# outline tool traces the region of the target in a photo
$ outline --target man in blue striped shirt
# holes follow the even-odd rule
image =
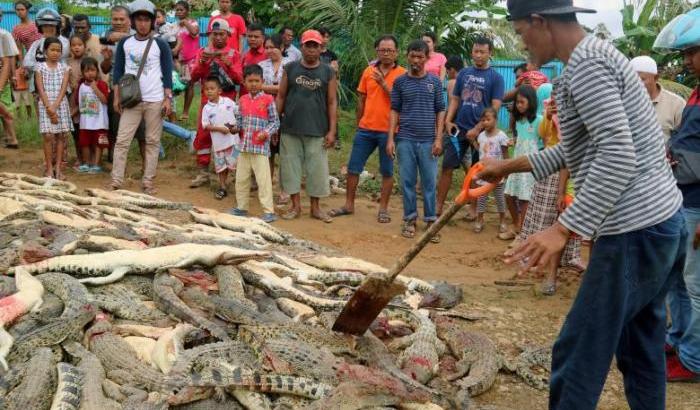
[[[575,12],[595,12],[574,7],[571,0],[508,0],[509,17],[537,65],[558,58],[568,65],[555,83],[555,96],[561,123],[562,139],[559,145],[529,156],[501,162],[487,161],[480,177],[494,181],[514,172],[532,172],[539,180],[565,167],[570,170],[576,190],[575,201],[551,228],[529,237],[507,262],[523,261],[523,270],[556,264],[571,232],[596,240],[578,293],[553,349],[550,388],[550,409],[595,409],[614,355],[624,376],[627,399],[632,409],[663,409],[665,405],[665,367],[664,344],[666,314],[664,300],[670,281],[682,273],[687,233],[681,208],[682,198],[665,155],[663,134],[645,89],[626,58],[610,44],[588,35],[578,23]]]
[[[427,44],[419,39],[409,44],[408,53],[409,71],[395,80],[391,95],[390,123],[386,148],[387,154],[393,159],[398,152],[399,171],[401,180],[404,213],[402,231],[402,237],[414,238],[416,230],[416,221],[418,216],[416,186],[418,174],[420,175],[424,200],[424,220],[428,226],[436,220],[436,185],[438,158],[442,152],[442,137],[445,115],[445,105],[441,83],[438,77],[425,71],[425,65],[429,51]],[[439,242],[440,238],[437,234],[431,241]]]

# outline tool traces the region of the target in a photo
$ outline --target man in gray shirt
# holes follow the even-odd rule
[[[579,291],[553,348],[549,403],[551,409],[595,409],[614,355],[624,376],[627,399],[632,409],[663,409],[665,405],[665,368],[664,345],[666,316],[664,300],[671,279],[682,273],[687,234],[681,209],[682,198],[665,155],[663,135],[648,95],[627,59],[610,44],[586,33],[577,21],[576,13],[595,11],[574,7],[571,0],[508,0],[509,18],[537,65],[559,58],[568,65],[554,84],[563,140],[559,145],[531,155],[504,161],[484,161],[485,168],[479,177],[493,182],[515,172],[532,172],[538,180],[565,167],[570,170],[576,192],[573,204],[567,208],[553,226],[528,238],[507,262],[521,262],[523,271],[556,263],[571,233],[596,240]]]

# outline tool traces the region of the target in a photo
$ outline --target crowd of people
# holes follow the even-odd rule
[[[659,86],[659,71],[654,60],[641,55],[630,62],[611,45],[583,32],[575,14],[590,11],[572,6],[571,1],[508,1],[509,18],[534,57],[516,69],[516,87],[506,91],[503,77],[491,66],[493,40],[480,36],[473,41],[470,66],[465,68],[462,56],[446,56],[436,51],[438,36],[428,31],[401,51],[397,38],[387,33],[375,41],[376,58],[363,72],[358,84],[357,127],[347,165],[347,188],[344,206],[325,212],[319,201],[330,194],[327,150],[336,145],[338,122],[338,56],[328,48],[331,33],[325,29],[303,31],[298,49],[290,27],[266,37],[264,27],[231,12],[231,0],[219,0],[219,9],[209,21],[207,46],[200,47],[200,29],[187,1],[178,1],[174,8],[176,23],[167,23],[164,12],[145,0],[111,8],[111,27],[101,36],[93,35],[87,15],[75,15],[71,20],[49,8],[38,11],[35,24],[29,18],[30,2],[18,0],[14,7],[21,21],[10,33],[0,29],[0,90],[11,82],[17,115],[31,116],[35,106],[44,144],[45,176],[63,180],[69,133],[74,137],[77,172],[101,173],[104,150],[112,162],[109,189],[122,188],[131,140],[138,140],[143,163],[142,191],[154,195],[162,129],[176,129],[175,91],[185,93],[180,120],[187,120],[197,84],[202,89],[196,131],[183,131],[192,138],[198,172],[190,186],[196,188],[209,183],[210,167],[218,176],[217,200],[227,198],[228,176],[235,172],[235,215],[248,216],[250,191],[256,189],[266,223],[277,220],[273,194],[275,159],[279,156],[280,203],[289,205],[280,216],[291,220],[302,215],[301,189],[309,196],[311,217],[325,222],[354,213],[359,179],[370,156],[378,150],[381,185],[377,223],[391,223],[389,203],[398,167],[403,210],[401,236],[414,239],[418,229],[420,191],[423,202],[422,218],[425,230],[442,215],[455,170],[481,161],[485,168],[472,187],[493,183],[499,238],[511,242],[505,257],[521,263],[521,275],[534,267],[543,273],[542,294],[554,295],[558,268],[568,267],[582,273],[581,243],[593,239],[591,256],[581,289],[554,350],[551,401],[553,408],[587,408],[583,403],[595,404],[614,353],[625,374],[630,404],[660,409],[659,374],[673,381],[700,381],[700,259],[698,253],[700,194],[697,165],[700,161],[700,101],[697,88],[688,102]],[[471,201],[468,217],[477,235],[485,230],[488,196]],[[700,76],[700,32],[695,41],[674,48],[683,52],[687,69]],[[663,303],[667,290],[672,324],[666,335],[666,372],[654,347],[665,324]],[[7,148],[18,149],[12,114],[4,102],[0,107]],[[538,67],[556,57],[568,64],[562,74],[552,82]],[[509,130],[498,129],[499,110],[506,104],[511,112]],[[592,354],[581,341],[600,341]],[[583,366],[591,371],[586,378],[574,370]],[[700,11],[684,16],[698,24]],[[400,54],[405,52],[407,68],[398,63]]]

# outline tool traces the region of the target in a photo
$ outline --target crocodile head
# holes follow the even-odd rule
[[[435,283],[433,289],[423,297],[419,305],[419,308],[429,307],[448,308],[454,307],[462,301],[463,291],[461,287],[444,282]]]

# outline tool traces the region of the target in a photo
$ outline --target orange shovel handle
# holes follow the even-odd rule
[[[481,196],[486,195],[496,188],[496,184],[492,183],[487,183],[477,188],[471,188],[471,184],[477,174],[484,169],[483,165],[479,162],[471,167],[465,177],[461,192],[460,193],[455,200],[456,203],[463,204],[471,199],[475,199]]]

